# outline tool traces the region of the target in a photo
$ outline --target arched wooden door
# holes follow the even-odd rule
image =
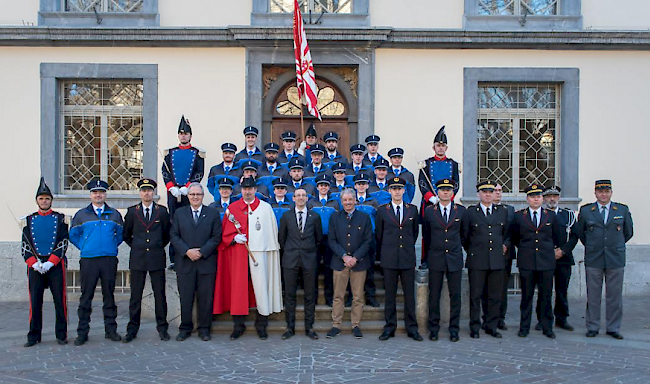
[[[303,115],[305,132],[311,123],[315,124],[319,143],[323,144],[322,137],[328,131],[335,131],[340,137],[338,150],[343,156],[348,157],[350,145],[350,132],[348,123],[349,111],[348,103],[342,93],[332,84],[323,79],[317,78],[316,82],[319,88],[317,105],[322,117],[322,121],[312,117],[303,105]],[[298,93],[295,80],[286,84],[275,98],[271,126],[271,140],[281,145],[281,133],[289,130],[293,131],[298,135],[297,146],[304,139],[301,135],[300,108],[301,104],[298,98]]]

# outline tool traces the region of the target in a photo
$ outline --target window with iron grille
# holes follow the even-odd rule
[[[303,13],[322,13],[345,14],[352,13],[353,8],[353,0],[299,0],[298,2]],[[294,0],[269,0],[269,9],[271,13],[293,13],[294,9]]]
[[[61,82],[61,99],[60,111],[62,132],[60,136],[62,184],[59,189],[68,193],[83,192],[88,182],[94,178],[100,178],[108,182],[112,190],[136,192],[136,182],[143,176],[143,82],[135,80],[121,81],[83,80],[66,80]]]
[[[543,30],[579,30],[583,28],[581,8],[582,0],[464,0],[465,8],[463,22],[464,28],[470,30],[496,30],[500,31]]]
[[[337,27],[357,27],[370,26],[369,9],[369,4],[370,0],[298,0],[299,7],[303,15],[304,24]],[[289,26],[293,25],[294,0],[252,0],[253,4],[251,16],[251,25],[277,26]]]
[[[559,10],[560,0],[478,0],[478,15],[539,15],[546,16],[557,15]]]
[[[492,180],[502,185],[504,194],[515,196],[522,195],[526,187],[534,183],[545,185],[559,184],[558,160],[560,111],[560,87],[554,84],[514,84],[478,83],[478,180]]]
[[[141,12],[143,9],[144,0],[64,0],[65,12],[111,12],[118,13]]]

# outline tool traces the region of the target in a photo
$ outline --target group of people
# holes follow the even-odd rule
[[[537,288],[537,328],[550,338],[556,338],[552,324],[571,331],[567,295],[574,249],[579,239],[584,244],[588,299],[586,319],[587,337],[596,337],[600,328],[600,304],[603,276],[607,285],[607,334],[620,340],[625,243],[634,235],[629,207],[612,201],[612,181],[599,179],[594,186],[597,202],[583,206],[578,214],[559,207],[560,187],[534,184],[525,189],[527,208],[518,211],[502,202],[502,186],[487,179],[476,184],[478,204],[466,207],[454,201],[459,185],[459,164],[446,156],[448,142],[443,126],[434,137],[433,156],[420,164],[417,183],[413,174],[402,165],[403,149],[393,147],[386,158],[378,153],[380,138],[374,134],[350,148],[351,159],[344,158],[338,151],[338,134],[328,131],[319,145],[315,127],[310,126],[301,145],[296,149],[297,134],[288,130],[282,134],[282,147],[270,142],[264,146],[264,154],[256,145],[259,133],[256,127],[244,128],[245,148],[239,152],[232,142],[221,145],[223,161],[210,169],[206,188],[215,201],[205,206],[204,152],[190,144],[192,135],[190,123],[182,116],[178,131],[179,145],[167,151],[162,169],[170,210],[154,201],[157,183],[148,177],[137,181],[141,202],[128,208],[125,218],[106,203],[108,183],[95,179],[88,184],[91,204],[77,212],[69,225],[65,215],[52,211],[53,195],[42,178],[36,197],[38,211],[26,217],[21,249],[28,268],[30,299],[30,326],[26,348],[41,342],[43,293],[49,286],[56,309],[56,338],[61,345],[67,343],[67,301],[65,295],[66,252],[69,241],[80,250],[81,296],[78,309],[79,321],[75,346],[87,343],[92,303],[96,285],[101,281],[106,339],[128,343],[137,338],[146,274],[150,276],[160,340],[169,340],[165,273],[167,244],[172,268],[176,271],[181,310],[178,342],[189,338],[195,327],[201,340],[209,341],[213,314],[231,313],[234,325],[230,339],[237,339],[246,331],[245,320],[251,308],[256,308],[255,328],[260,339],[267,339],[268,315],[284,311],[287,325],[283,340],[295,335],[297,286],[303,286],[305,335],[318,340],[314,327],[319,274],[323,273],[325,303],[332,307],[332,327],[326,337],[335,338],[341,331],[345,306],[351,306],[351,331],[355,337],[362,338],[361,323],[364,305],[380,306],[375,297],[374,276],[377,263],[385,284],[385,325],[380,341],[394,337],[397,326],[396,295],[399,280],[404,293],[404,321],[408,337],[421,342],[415,311],[415,275],[418,256],[429,275],[429,340],[438,340],[443,279],[447,279],[450,303],[449,340],[459,341],[462,269],[468,269],[470,289],[470,338],[480,338],[480,329],[498,339],[506,328],[507,292],[512,262],[516,257],[522,289],[519,337],[526,337],[530,331],[534,293]],[[115,296],[118,246],[124,241],[130,246],[131,299],[129,305],[130,318],[124,338],[117,332]],[[420,209],[411,203],[417,186],[422,194]],[[415,244],[422,229],[422,254],[417,256]],[[196,298],[196,325],[192,320]]]

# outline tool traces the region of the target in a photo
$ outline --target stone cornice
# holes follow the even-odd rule
[[[650,31],[530,31],[524,32],[445,30],[397,29],[376,27],[370,28],[328,28],[307,26],[307,36],[312,47],[353,47],[443,49],[499,49],[594,50],[650,50]],[[0,27],[0,46],[32,46],[159,47],[290,47],[292,43],[292,29],[284,27],[231,26],[222,28],[72,28],[50,27]]]

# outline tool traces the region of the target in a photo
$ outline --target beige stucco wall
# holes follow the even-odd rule
[[[580,196],[584,202],[593,202],[593,180],[600,178],[612,178],[614,186],[614,200],[630,205],[635,222],[635,235],[630,244],[650,244],[650,219],[643,189],[646,184],[646,168],[650,161],[650,152],[646,148],[648,140],[647,123],[650,119],[650,112],[643,91],[650,82],[650,75],[647,70],[650,63],[650,52],[568,52],[484,50],[382,50],[377,51],[376,62],[375,132],[382,138],[381,147],[383,151],[396,145],[404,146],[406,167],[417,169],[416,160],[430,155],[431,139],[441,125],[446,125],[450,143],[449,156],[462,161],[463,93],[463,67],[575,67],[580,69]]]
[[[190,119],[194,134],[193,143],[207,151],[206,168],[220,161],[220,144],[227,140],[242,145],[241,130],[244,125],[245,77],[245,50],[238,48],[214,49],[157,49],[135,48],[4,48],[0,49],[0,84],[4,84],[0,96],[0,114],[13,123],[5,124],[4,135],[6,139],[3,151],[0,151],[0,164],[4,164],[2,171],[3,179],[10,182],[0,183],[0,241],[19,241],[20,234],[7,206],[19,217],[35,210],[34,197],[40,175],[40,88],[39,65],[43,62],[79,63],[83,62],[104,63],[157,63],[159,71],[159,145],[161,149],[177,145],[176,133],[181,114]],[[159,185],[163,183],[158,170]],[[71,214],[77,210],[63,210]]]
[[[165,27],[187,26],[189,27],[210,26],[249,25],[252,8],[252,0],[240,0],[236,1],[228,0],[159,0],[160,26]]]
[[[644,0],[619,0],[615,1],[607,0],[582,0],[583,27],[587,29],[614,30],[650,30],[650,1]]]
[[[0,0],[0,26],[12,26],[37,25],[39,6],[39,0],[22,0],[18,1],[10,0]]]
[[[464,9],[464,4],[463,0],[410,0],[406,1],[384,0],[370,0],[370,10],[371,24],[374,26],[386,26],[398,28],[411,28],[440,29],[449,28],[458,29],[462,28]]]

